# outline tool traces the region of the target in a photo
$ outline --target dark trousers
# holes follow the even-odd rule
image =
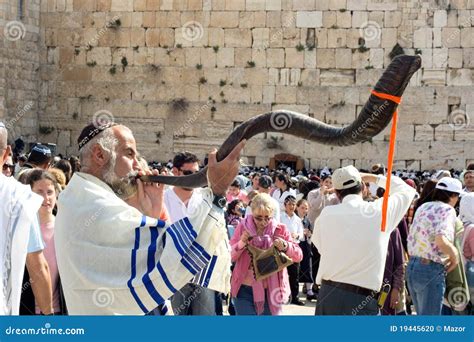
[[[287,269],[289,278],[289,282],[291,291],[291,299],[293,300],[298,300],[299,288],[298,276],[299,272],[299,263],[294,263],[287,267]]]
[[[316,315],[379,315],[379,309],[377,304],[377,300],[373,295],[366,296],[358,294],[326,284],[322,284],[319,293],[318,300],[316,306]]]

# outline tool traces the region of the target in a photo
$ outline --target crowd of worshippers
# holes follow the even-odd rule
[[[316,315],[444,315],[473,314],[474,262],[474,164],[467,165],[465,170],[439,170],[419,172],[403,170],[392,172],[386,230],[381,232],[382,204],[386,183],[386,168],[381,164],[374,165],[368,170],[358,170],[351,165],[333,170],[329,168],[295,170],[282,164],[277,168],[240,166],[239,172],[222,195],[226,202],[222,212],[228,240],[230,292],[222,293],[211,289],[205,281],[198,281],[190,275],[177,290],[162,268],[158,268],[160,280],[171,290],[170,295],[159,295],[165,302],[152,308],[136,299],[144,294],[132,290],[134,279],[122,284],[124,289],[130,288],[132,295],[114,291],[114,296],[133,296],[144,314],[159,315],[171,312],[175,315],[279,315],[287,304],[302,306],[314,303]],[[4,137],[0,134],[0,155],[2,163],[2,183],[8,177],[31,187],[32,192],[41,196],[42,202],[36,216],[37,224],[32,224],[29,230],[19,308],[8,308],[8,298],[2,298],[3,313],[67,315],[69,300],[76,301],[75,293],[65,288],[73,286],[70,280],[63,282],[61,277],[70,278],[66,261],[60,261],[57,253],[64,238],[55,239],[55,221],[61,210],[57,202],[75,174],[80,175],[82,158],[55,156],[47,145],[37,144],[26,154],[13,154],[6,143],[6,130],[3,126]],[[163,190],[162,205],[154,217],[169,224],[170,236],[165,244],[180,239],[175,222],[182,222],[201,210],[209,195],[204,188],[189,188],[166,186]],[[184,176],[198,172],[207,160],[189,152],[181,152],[165,163],[148,162],[137,154],[136,159],[139,171]],[[273,248],[276,253],[284,253],[292,263],[258,280],[254,257],[248,245],[264,251]],[[130,226],[130,234],[135,236],[135,245],[126,255],[127,259],[137,248],[136,231],[149,225],[142,222],[138,228]],[[80,310],[73,308],[68,314],[125,313]],[[8,213],[3,212],[2,227],[6,231]],[[203,266],[203,278],[209,270],[210,261]],[[110,126],[96,133],[100,137]],[[92,220],[86,226],[93,226],[99,223]],[[10,279],[3,279],[5,289]],[[92,142],[98,137],[88,134]],[[86,189],[89,183],[85,182],[81,185]],[[0,192],[0,197],[10,196]]]

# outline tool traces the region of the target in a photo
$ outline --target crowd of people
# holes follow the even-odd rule
[[[278,168],[242,166],[239,161],[244,142],[238,145],[225,160],[217,162],[215,150],[207,156],[209,186],[201,189],[142,182],[139,176],[163,174],[185,176],[198,172],[204,165],[194,153],[181,152],[165,163],[147,161],[140,156],[131,129],[112,123],[87,125],[78,138],[79,157],[56,156],[47,145],[37,144],[26,154],[11,148],[6,127],[0,123],[0,195],[4,209],[0,221],[0,251],[5,257],[2,263],[3,292],[0,296],[0,314],[31,314],[135,314],[164,315],[171,309],[175,315],[223,315],[226,311],[232,315],[279,315],[287,304],[302,306],[315,302],[315,315],[431,315],[474,314],[474,164],[467,165],[465,170],[397,171],[392,174],[384,227],[382,232],[383,198],[387,184],[386,169],[382,164],[373,165],[368,171],[352,167],[295,170],[281,164]],[[281,257],[288,261],[281,266]]]

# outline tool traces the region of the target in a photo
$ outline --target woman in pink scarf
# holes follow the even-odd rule
[[[256,282],[252,268],[250,256],[245,247],[248,244],[263,249],[267,249],[274,245],[281,251],[285,252],[295,263],[302,260],[302,252],[298,244],[294,243],[289,232],[284,225],[276,223],[273,219],[273,203],[270,196],[266,194],[258,194],[251,202],[252,213],[239,223],[230,242],[232,247],[231,256],[235,266],[233,270],[231,284],[231,293],[237,315],[277,315],[281,314],[283,304],[288,301],[290,293],[287,270],[283,270],[274,274],[263,280]]]

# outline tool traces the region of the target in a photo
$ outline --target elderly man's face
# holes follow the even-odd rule
[[[137,171],[141,169],[139,164],[135,140],[131,131],[123,126],[115,127],[115,135],[118,141],[116,148],[116,160],[114,169],[116,176],[121,178],[125,177],[133,171]]]
[[[115,147],[115,158],[111,156],[108,163],[104,168],[102,175],[102,179],[110,186],[119,197],[125,200],[135,195],[137,191],[137,185],[134,179],[137,171],[141,170],[136,149],[136,143],[132,133],[126,126],[117,126],[112,128],[114,131],[115,139],[117,139],[117,143]]]

